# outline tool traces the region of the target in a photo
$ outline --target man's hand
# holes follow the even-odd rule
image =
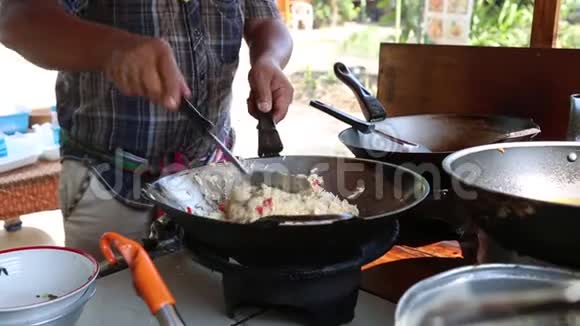
[[[177,108],[182,96],[189,96],[190,92],[181,73],[176,64],[172,50],[165,41],[134,34],[108,26],[84,20],[66,12],[60,0],[0,0],[0,41],[6,46],[16,51],[28,60],[44,68],[72,72],[104,72],[125,95],[145,96],[155,103],[171,109]]]
[[[274,119],[276,123],[284,119],[287,113],[289,105],[291,104],[294,90],[288,79],[287,79],[279,65],[272,60],[268,59],[261,59],[254,62],[250,71],[248,78],[251,90],[248,100],[248,109],[251,115],[255,117],[258,110],[262,112],[268,112],[272,111]]]
[[[178,67],[172,50],[168,43],[163,40],[135,35],[126,45],[118,49],[114,50],[110,58],[105,64],[104,70],[108,78],[115,83],[124,95],[131,96],[145,96],[154,103],[165,107],[171,110],[176,110],[183,96],[189,97],[191,93],[183,76]]]

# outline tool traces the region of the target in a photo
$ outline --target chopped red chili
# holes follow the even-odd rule
[[[268,207],[272,207],[273,205],[273,203],[272,198],[268,198],[263,201],[263,206]]]
[[[262,206],[258,206],[256,207],[256,211],[259,215],[263,215],[263,213],[264,211]]]
[[[316,186],[320,187],[321,185],[320,181],[316,179],[314,179],[312,183],[315,187]]]
[[[188,214],[192,214],[192,209],[188,206],[186,209],[186,210]]]
[[[223,212],[225,212],[225,203],[223,202],[218,205],[218,209]]]

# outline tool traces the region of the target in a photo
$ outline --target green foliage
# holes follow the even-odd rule
[[[476,0],[472,22],[470,41],[471,45],[482,46],[498,46],[521,47],[529,46],[533,14],[533,1],[529,0],[505,0],[501,1],[491,0]]]
[[[401,14],[401,34],[399,40],[400,43],[407,43],[414,39],[418,43],[421,33],[421,25],[423,18],[423,1],[415,0],[401,0],[402,7]],[[390,10],[388,15],[381,18],[381,23],[387,25],[393,25],[395,20],[396,10]],[[378,7],[384,9],[391,9],[391,0],[379,0]]]
[[[312,2],[314,13],[315,26],[318,27],[332,25],[334,18],[337,24],[353,20],[359,16],[359,9],[354,7],[352,0],[313,0]],[[335,15],[336,13],[336,17],[332,17]]]
[[[578,8],[580,8],[580,0],[563,0],[560,13],[560,19],[558,40],[557,42],[558,47],[569,48],[580,48],[580,25],[570,24],[566,19]]]
[[[342,53],[354,56],[374,58],[378,58],[380,50],[380,44],[383,42],[389,41],[393,38],[376,26],[368,26],[366,29],[352,33],[347,39],[343,41],[340,47]]]
[[[304,79],[305,91],[308,97],[313,97],[316,93],[317,88],[318,84],[318,80],[313,76],[312,70],[310,65],[306,65],[306,69],[304,72]]]

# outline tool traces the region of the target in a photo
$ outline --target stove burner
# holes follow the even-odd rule
[[[245,307],[276,308],[281,309],[288,308],[294,311],[303,313],[310,323],[315,325],[332,326],[344,324],[353,320],[361,278],[361,267],[378,258],[391,249],[397,238],[399,231],[399,222],[395,220],[378,234],[356,248],[337,255],[330,252],[323,256],[319,256],[319,262],[315,264],[310,262],[286,266],[270,267],[257,266],[250,263],[242,263],[243,259],[220,255],[210,248],[199,245],[189,246],[197,262],[211,269],[221,272],[223,277],[222,281],[227,315],[232,319],[237,308]]]
[[[482,229],[477,229],[477,254],[476,258],[478,264],[486,264],[495,263],[512,264],[535,265],[537,266],[557,268],[561,266],[522,254],[514,250],[507,249],[500,244]]]

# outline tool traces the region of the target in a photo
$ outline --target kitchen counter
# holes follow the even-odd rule
[[[155,260],[155,264],[175,297],[177,302],[177,308],[185,321],[189,325],[228,325],[240,325],[251,326],[268,325],[279,326],[302,325],[295,315],[287,313],[283,315],[272,310],[268,310],[247,308],[238,310],[235,317],[231,319],[226,316],[222,292],[221,275],[206,268],[194,262],[187,251],[182,251],[161,257]],[[130,326],[159,325],[155,318],[151,316],[144,302],[136,295],[129,270],[124,270],[102,278],[97,281],[97,291],[95,296],[87,305],[77,325],[86,326],[100,326],[119,325]],[[371,326],[375,325],[388,326],[393,324],[395,304],[367,292],[360,290],[355,318],[349,325]]]

